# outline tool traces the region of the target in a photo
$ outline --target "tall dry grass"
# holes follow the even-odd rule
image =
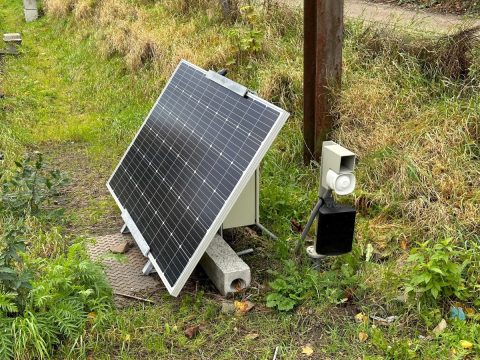
[[[175,67],[179,60],[184,58],[205,67],[227,63],[230,49],[221,36],[220,31],[216,31],[214,23],[221,24],[220,13],[207,0],[185,1],[166,1],[161,4],[152,2],[142,7],[128,1],[120,0],[44,0],[46,13],[54,17],[65,17],[72,12],[77,23],[95,28],[100,52],[106,57],[117,55],[124,56],[129,69],[135,71],[145,65],[152,66],[160,76],[167,77]],[[204,7],[208,10],[204,16],[207,22],[211,20],[211,31],[200,31],[204,36],[200,38],[194,36],[197,27],[202,25],[203,17],[199,22],[189,21],[186,17]],[[209,48],[211,52],[197,50]],[[161,18],[161,27],[156,21]]]
[[[339,106],[341,117],[341,126],[333,133],[336,139],[360,155],[359,176],[362,190],[357,194],[357,203],[368,214],[374,214],[376,209],[381,208],[378,216],[383,219],[378,223],[381,234],[383,224],[394,219],[400,221],[408,236],[413,240],[453,236],[460,240],[480,234],[480,192],[479,135],[480,114],[477,103],[479,98],[475,70],[480,61],[474,54],[478,48],[477,29],[464,30],[446,37],[435,38],[413,37],[371,28],[361,28],[346,37],[355,49],[348,57],[344,89]]]

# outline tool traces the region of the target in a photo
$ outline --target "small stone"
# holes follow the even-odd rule
[[[439,334],[443,332],[447,327],[447,323],[445,319],[442,319],[439,323],[432,331],[435,334]]]
[[[233,314],[235,311],[235,305],[231,302],[222,302],[221,309],[221,313],[228,314]]]
[[[110,249],[111,252],[117,254],[123,254],[127,252],[129,250],[130,246],[129,242],[125,240],[122,240],[122,241],[111,246]]]

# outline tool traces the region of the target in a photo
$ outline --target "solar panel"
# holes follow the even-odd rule
[[[241,85],[182,60],[178,66],[128,149],[106,185],[122,211],[122,217],[144,255],[148,257],[170,293],[176,297],[222,224],[235,202],[288,117],[288,113],[250,93]]]

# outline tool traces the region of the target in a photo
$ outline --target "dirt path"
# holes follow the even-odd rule
[[[398,27],[404,27],[414,29],[418,31],[424,31],[438,33],[447,33],[464,26],[480,26],[480,19],[467,19],[457,15],[437,14],[426,11],[409,9],[391,5],[385,4],[372,3],[359,0],[345,0],[345,16],[348,18],[361,19],[369,22],[373,22]],[[282,0],[294,6],[303,6],[303,0]]]

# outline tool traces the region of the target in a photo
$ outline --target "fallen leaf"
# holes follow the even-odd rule
[[[94,312],[90,312],[89,314],[88,312],[87,319],[90,323],[93,323],[97,316],[98,315]]]
[[[461,340],[460,343],[461,347],[468,350],[473,348],[473,343],[470,342],[465,340]]]
[[[354,300],[354,295],[355,297],[354,290],[350,288],[346,288],[348,289],[345,289],[344,295],[347,300],[347,302],[350,302]]]
[[[234,304],[236,312],[240,314],[245,314],[249,312],[255,305],[255,304],[247,300],[243,300],[245,301],[235,301]]]
[[[447,327],[447,323],[445,319],[442,319],[439,323],[432,331],[435,334],[439,334],[443,332]]]
[[[247,309],[248,306],[246,302],[242,301],[235,301],[234,304],[235,310],[239,312],[245,313]]]
[[[313,352],[314,352],[313,348],[308,345],[303,347],[302,348],[302,354],[303,354],[309,357],[312,356]]]
[[[259,334],[255,333],[249,333],[251,334],[247,334],[245,337],[246,340],[253,340],[259,337]]]
[[[371,243],[368,243],[366,249],[365,261],[368,262],[371,260],[374,250],[374,249]]]
[[[361,342],[365,342],[368,338],[368,334],[364,332],[360,332],[358,335],[358,337],[360,341]]]
[[[303,228],[301,224],[295,219],[293,219],[292,218],[291,223],[292,230],[299,233],[303,232]]]
[[[405,239],[401,239],[403,240],[400,240],[400,246],[402,250],[407,250],[408,248],[408,243]]]
[[[355,316],[355,321],[358,323],[364,323],[368,322],[368,316],[361,312],[356,315]]]
[[[184,333],[187,338],[191,339],[197,335],[199,331],[200,327],[197,325],[193,325],[195,326],[188,327],[185,331]]]
[[[465,312],[468,316],[472,316],[475,315],[475,310],[476,309],[472,308],[467,307],[465,310]]]

